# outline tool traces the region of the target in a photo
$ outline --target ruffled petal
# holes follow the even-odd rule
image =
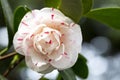
[[[43,74],[45,70],[45,72],[49,72],[47,70],[49,67],[51,69],[50,72],[52,69],[49,63],[48,62],[47,57],[46,57],[39,52],[37,52],[34,48],[32,44],[32,42],[33,41],[29,40],[28,41],[29,35],[28,38],[27,37],[25,41],[24,39],[23,45],[24,49],[23,50],[26,56],[26,62],[29,67],[34,70],[38,72],[43,72]]]
[[[73,54],[68,54],[67,56],[65,55],[61,55],[59,60],[57,60],[51,61],[51,65],[56,68],[60,70],[62,70],[72,67],[75,63],[78,57],[78,55],[77,54],[71,55]]]
[[[33,42],[34,40],[34,44],[38,50],[39,51],[44,54],[51,54],[51,52],[54,52],[52,51],[58,48],[59,48],[60,44],[59,38],[60,34],[61,33],[53,29],[49,28],[46,26],[47,27],[43,28],[41,33],[36,35],[36,37],[35,35]]]
[[[17,32],[14,37],[13,42],[14,47],[17,52],[23,55],[24,55],[23,48],[22,44],[24,39],[26,35],[27,34],[21,34],[18,32]]]
[[[60,31],[61,31],[63,35],[62,35],[61,39],[62,43],[65,45],[64,53],[63,51],[62,55],[61,59],[60,59],[56,61],[55,60],[51,62],[51,66],[52,65],[56,68],[60,69],[60,70],[68,68],[73,66],[75,63],[78,57],[78,53],[80,53],[81,49],[82,36],[81,33],[80,26],[76,24],[72,25],[71,23],[70,28],[62,27]]]
[[[58,10],[57,9],[49,8],[44,8],[40,10],[40,14],[42,17],[41,21],[39,22],[45,24],[50,27],[54,28],[54,29],[59,27],[60,25],[67,24],[71,24],[69,23],[74,22],[69,18],[67,17],[62,13]]]
[[[41,16],[39,14],[40,11],[38,10],[34,10],[29,12],[23,17],[23,18],[20,23],[19,26],[18,31],[22,32],[23,33],[29,33],[30,32],[40,24]]]
[[[81,30],[79,25],[72,23],[71,23],[69,28],[63,26],[62,28],[61,26],[61,30],[60,30],[62,35],[61,40],[61,41],[65,46],[65,50],[70,51],[77,51],[75,52],[80,53],[81,49],[82,41],[82,35]],[[71,47],[71,45],[72,45],[72,46]]]
[[[40,66],[35,65],[32,60],[30,56],[26,56],[25,59],[27,66],[33,70],[44,74],[47,73],[51,72],[51,71],[55,69],[49,64],[44,65]]]
[[[63,52],[64,48],[63,50],[64,46],[65,45],[61,45],[59,48],[59,49],[53,51],[52,54],[48,55],[47,55],[49,59],[55,60],[56,61],[60,59],[61,59],[62,54],[64,51]]]

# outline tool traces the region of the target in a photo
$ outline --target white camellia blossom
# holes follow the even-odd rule
[[[18,30],[15,35],[14,38],[13,42],[15,50],[19,53],[25,56],[25,58],[27,66],[36,71],[42,73],[46,73],[50,72],[55,69],[61,70],[69,68],[73,66],[77,60],[78,56],[78,52],[79,54],[81,50],[82,37],[81,30],[79,25],[74,23],[71,19],[67,17],[62,13],[59,10],[51,8],[44,8],[40,10],[33,10],[27,13],[23,18],[20,23]]]

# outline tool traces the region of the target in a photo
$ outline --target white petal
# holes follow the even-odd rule
[[[65,46],[65,49],[68,51],[75,51],[79,53],[80,53],[81,49],[82,41],[82,35],[81,30],[79,25],[75,24],[74,25],[70,25],[70,27],[69,28],[63,27],[61,27],[61,32],[63,36],[62,35],[61,40]],[[73,24],[72,22],[71,24]],[[71,45],[72,45],[72,46],[71,47]]]
[[[67,23],[68,23],[68,24],[72,22],[74,22],[69,18],[67,17],[62,13],[58,10],[56,9],[48,8],[44,8],[40,10],[40,15],[42,15],[43,16],[40,22],[43,23],[48,24],[49,28],[50,27],[54,25],[54,27],[57,26],[61,25],[60,24],[60,23],[64,23],[62,22]]]
[[[82,37],[80,27],[79,25],[75,24],[74,26],[70,26],[70,28],[64,28],[66,27],[61,28],[61,30],[64,35],[62,38],[63,43],[65,46],[65,50],[63,54],[61,59],[56,61],[52,61],[51,64],[52,65],[56,68],[60,69],[60,70],[72,67],[75,63],[78,57],[78,53],[80,52],[81,48]]]
[[[24,39],[26,35],[25,34],[21,34],[18,32],[17,32],[14,37],[13,42],[14,47],[17,52],[23,55],[24,55],[23,48],[22,44]]]
[[[33,42],[32,41],[28,39],[30,37],[28,35],[28,38],[27,37],[23,42],[23,48],[24,46],[23,51],[26,56],[31,56],[31,58],[34,64],[36,64],[38,66],[46,65],[47,63],[46,58],[48,57],[46,57],[39,52],[36,51],[33,45]]]
[[[62,56],[60,55],[64,52],[63,49],[64,48],[63,45],[61,45],[58,50],[55,50],[52,52],[53,53],[47,56],[51,59],[57,60]]]
[[[18,30],[19,31],[23,33],[29,32],[28,33],[32,31],[33,29],[39,25],[41,18],[41,16],[39,14],[40,11],[38,10],[34,10],[32,11],[27,13],[23,18],[20,23]]]
[[[51,72],[54,68],[49,64],[44,65],[40,66],[35,65],[32,60],[31,57],[27,56],[25,58],[27,66],[35,71],[39,72],[44,74],[47,73]]]
[[[34,46],[33,48],[32,43],[29,39],[28,41],[26,37],[26,40],[24,40],[23,45],[24,49],[23,50],[26,56],[26,62],[28,66],[34,70],[39,72],[43,72],[47,70],[46,69],[50,68],[50,64],[48,62],[47,57],[46,57],[39,52],[35,51]]]
[[[78,57],[78,55],[74,54],[76,55],[71,55],[63,56],[65,55],[60,56],[60,59],[56,61],[52,61],[51,64],[51,65],[60,70],[66,69],[72,67],[75,63]]]

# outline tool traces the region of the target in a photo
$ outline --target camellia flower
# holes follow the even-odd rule
[[[38,72],[45,73],[50,72],[55,69],[61,70],[69,68],[73,66],[77,60],[78,56],[78,53],[80,53],[81,47],[82,38],[80,26],[79,25],[74,23],[71,19],[67,17],[58,10],[57,9],[49,8],[44,8],[40,10],[33,10],[29,12],[24,16],[19,25],[18,31],[16,33],[13,41],[15,50],[19,53],[25,56],[25,58],[27,66],[34,70]]]

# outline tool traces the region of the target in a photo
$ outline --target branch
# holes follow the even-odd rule
[[[17,54],[17,52],[13,52],[6,55],[2,56],[0,56],[0,60],[2,60],[13,56]]]
[[[4,77],[8,77],[6,76],[18,65],[23,59],[24,61],[24,59],[23,55],[20,59],[13,64],[11,65],[10,66],[3,74]]]

